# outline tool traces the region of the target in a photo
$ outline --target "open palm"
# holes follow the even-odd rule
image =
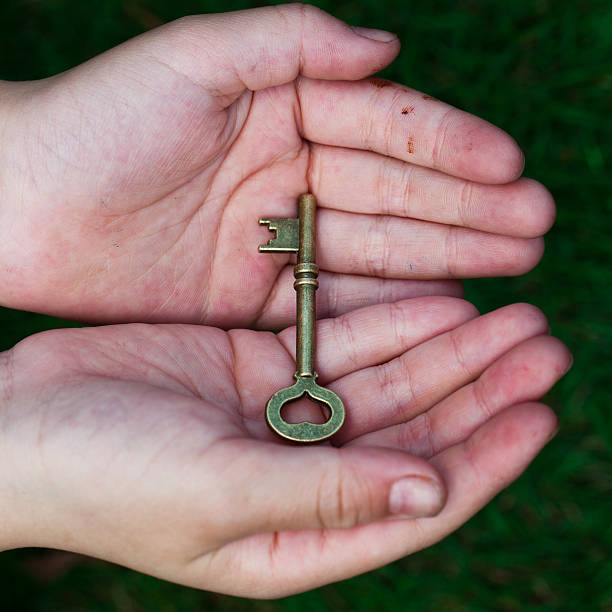
[[[225,327],[283,327],[292,320],[294,304],[288,256],[258,256],[257,245],[271,237],[256,223],[259,216],[295,216],[296,196],[310,190],[319,198],[319,263],[322,270],[321,313],[332,316],[362,305],[433,293],[456,295],[459,290],[453,282],[439,280],[428,285],[425,279],[514,274],[526,271],[538,261],[542,251],[541,235],[551,224],[555,209],[545,188],[531,180],[515,180],[522,170],[522,155],[512,139],[494,126],[403,86],[366,78],[392,61],[399,49],[398,40],[375,41],[313,7],[295,5],[184,19],[130,41],[70,71],[40,82],[2,85],[5,113],[2,159],[3,205],[0,209],[0,247],[5,275],[0,298],[5,305],[95,321],[168,321],[200,322]]]
[[[366,571],[432,544],[454,530],[518,475],[555,431],[556,417],[548,408],[534,402],[567,370],[569,355],[560,342],[548,336],[546,319],[535,308],[517,304],[480,317],[468,303],[449,297],[424,297],[362,308],[334,319],[323,319],[318,326],[320,380],[344,398],[348,420],[333,444],[297,448],[277,439],[266,427],[263,408],[269,395],[292,380],[294,327],[277,334],[244,330],[223,331],[204,326],[135,324],[48,332],[27,339],[0,358],[3,387],[3,534],[14,533],[11,546],[44,546],[72,550],[107,559],[169,580],[222,592],[261,597],[290,594]]]

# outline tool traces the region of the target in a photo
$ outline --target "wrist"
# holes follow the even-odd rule
[[[26,547],[53,547],[56,519],[54,490],[45,479],[45,474],[52,462],[39,443],[44,421],[37,410],[51,391],[47,388],[43,390],[26,363],[33,361],[31,354],[25,353],[26,360],[21,356],[20,343],[10,351],[0,352],[0,551]]]
[[[19,349],[32,340],[27,339],[9,351],[0,352],[0,551],[31,546],[48,546],[54,543],[49,539],[56,518],[52,510],[55,506],[53,488],[49,486],[45,476],[51,465],[50,458],[41,446],[41,433],[45,422],[38,409],[47,402],[51,389],[41,387],[40,382],[27,365],[34,360],[30,351],[24,353]]]
[[[15,462],[11,439],[14,431],[11,416],[11,406],[13,399],[13,351],[0,352],[0,448],[0,550],[6,550],[23,546],[20,527],[22,510],[19,506],[18,498],[19,482],[18,467]]]
[[[33,230],[27,220],[28,205],[37,178],[31,170],[31,157],[27,149],[28,143],[27,130],[31,128],[28,116],[36,117],[36,111],[32,109],[33,101],[38,98],[37,92],[39,88],[38,82],[16,82],[0,81],[0,141],[3,145],[0,149],[0,306],[21,309],[29,309],[27,296],[31,289],[28,285],[28,271],[31,267],[28,258],[28,232]]]

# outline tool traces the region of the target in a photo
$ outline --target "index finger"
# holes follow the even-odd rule
[[[500,184],[515,180],[523,171],[524,157],[515,140],[501,129],[486,121],[412,89],[383,79],[371,78],[355,82],[343,81],[328,81],[300,78],[297,89],[300,103],[303,137],[317,143],[372,151],[481,183]]]

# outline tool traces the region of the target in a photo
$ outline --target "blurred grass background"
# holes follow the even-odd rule
[[[466,294],[483,312],[514,301],[534,302],[548,314],[553,331],[575,351],[575,367],[546,399],[561,416],[561,432],[521,478],[458,532],[432,548],[361,577],[274,602],[258,602],[200,592],[167,583],[115,566],[59,553],[25,550],[0,554],[1,609],[9,611],[243,611],[445,611],[612,610],[612,431],[608,387],[612,381],[611,309],[608,301],[612,244],[610,159],[612,136],[612,4],[609,0],[512,0],[424,0],[408,3],[398,0],[322,1],[314,3],[352,24],[394,30],[404,42],[401,56],[384,74],[499,124],[517,139],[528,156],[525,174],[546,183],[558,202],[558,220],[547,239],[547,252],[540,266],[522,278],[468,281]],[[149,28],[189,13],[215,12],[254,7],[266,2],[187,0],[2,0],[0,7],[0,78],[10,80],[37,79],[65,70]],[[0,349],[6,349],[30,333],[67,324],[48,317],[0,309]]]

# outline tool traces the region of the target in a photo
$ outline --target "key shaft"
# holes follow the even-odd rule
[[[308,376],[315,377],[314,362],[316,347],[315,327],[316,323],[316,291],[319,285],[317,278],[319,270],[316,264],[316,244],[315,240],[316,230],[315,222],[316,208],[316,199],[310,194],[305,194],[299,197],[298,205],[299,245],[297,263],[294,269],[294,288],[297,294],[297,330],[296,353],[296,376]]]

